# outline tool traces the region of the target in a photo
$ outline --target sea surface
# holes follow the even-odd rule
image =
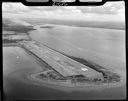
[[[119,74],[123,78],[122,82],[118,83],[113,86],[110,85],[112,84],[105,85],[104,87],[100,87],[96,86],[93,90],[89,89],[87,90],[83,88],[79,88],[75,89],[75,88],[62,87],[54,85],[42,84],[29,79],[29,74],[32,73],[40,72],[44,67],[38,63],[35,59],[26,53],[22,48],[18,47],[4,47],[3,50],[3,68],[4,84],[5,98],[16,100],[14,99],[55,99],[53,100],[59,99],[63,100],[64,99],[124,99],[126,96],[126,73],[125,50],[125,30],[119,30],[109,29],[97,28],[77,27],[73,27],[56,25],[52,25],[52,28],[41,28],[40,29],[41,25],[39,25],[33,27],[37,29],[36,30],[29,32],[30,37],[34,40],[41,42],[43,44],[47,45],[52,48],[71,56],[79,57],[85,59],[90,60],[101,65],[106,68]]]

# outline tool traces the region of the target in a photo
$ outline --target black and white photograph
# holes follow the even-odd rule
[[[91,5],[87,6],[69,6],[64,2],[75,2],[75,0],[59,0],[63,6],[54,5],[52,6],[29,6],[25,5],[21,2],[2,2],[2,41],[3,75],[3,91],[4,101],[29,100],[119,100],[126,99],[126,51],[125,10],[125,1],[109,1],[105,2],[105,4],[98,6]],[[100,0],[89,0],[98,2],[102,0]],[[78,0],[83,2],[87,0],[85,0]],[[48,0],[41,1],[46,2],[50,0]],[[53,3],[57,1],[57,0],[53,0]],[[31,2],[33,0],[26,0]]]

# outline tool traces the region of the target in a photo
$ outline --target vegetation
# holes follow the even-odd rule
[[[53,26],[42,26],[39,28],[53,28]]]
[[[120,81],[120,76],[116,73],[114,73],[99,65],[90,61],[85,60],[85,59],[75,57],[66,55],[67,56],[70,58],[71,58],[76,61],[81,63],[86,66],[90,67],[95,70],[102,73],[104,78],[104,81],[102,82],[111,82],[116,81],[116,82]],[[101,80],[97,78],[92,81],[99,81]]]
[[[12,26],[4,24],[2,25],[4,25],[3,28],[4,31],[14,31],[18,33],[27,33],[29,31],[34,30],[32,26],[26,26],[28,27],[21,25],[10,25]]]
[[[3,31],[14,31],[18,33],[27,33],[28,31],[35,30],[33,27],[34,26],[25,26],[20,24],[16,24],[12,21],[9,19],[6,18],[2,19],[2,27]]]
[[[3,39],[3,44],[9,43],[7,44],[12,43],[17,43],[17,40],[13,40]]]

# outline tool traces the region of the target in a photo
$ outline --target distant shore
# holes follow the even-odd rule
[[[112,21],[114,22],[110,21],[112,22],[108,21],[81,21],[69,20],[65,20],[51,19],[52,20],[48,19],[29,19],[29,21],[27,18],[23,20],[31,24],[35,24],[36,23],[38,25],[43,24],[47,24],[62,25],[69,26],[84,27],[97,28],[112,29],[121,30],[125,30],[125,22],[116,22]]]

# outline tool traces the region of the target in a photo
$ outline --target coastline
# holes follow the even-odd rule
[[[109,87],[106,85],[109,85],[110,88],[110,86],[113,87],[119,87],[120,84],[121,87],[122,84],[120,82],[117,82],[114,84],[109,83],[111,84],[107,84],[95,85],[93,86],[100,86],[102,88],[101,86],[105,87],[105,86]],[[30,77],[28,78],[34,80],[48,84],[52,85],[50,84],[58,85],[56,83],[52,82],[49,83],[48,81],[48,83],[44,81],[39,80],[39,79],[34,76],[31,75],[33,74],[29,75]],[[59,85],[61,86],[72,87],[74,87],[72,88],[77,87],[71,84],[66,84],[68,85],[62,84]],[[89,85],[83,86],[86,87],[90,87],[90,83]],[[119,85],[117,85],[117,83],[119,83]],[[36,75],[38,75],[37,73]],[[31,31],[30,30],[30,32],[31,32]],[[29,32],[29,34],[30,34],[30,33]],[[28,36],[29,36],[29,35],[28,34]],[[22,48],[22,47],[21,46],[21,48]],[[79,89],[79,86],[78,87]],[[104,87],[104,89],[105,89],[105,88]]]
[[[61,88],[61,90],[70,89],[72,91],[82,91],[80,90],[85,91],[96,91],[94,90],[99,91],[110,89],[114,89],[112,88],[116,89],[122,87],[126,87],[124,83],[119,82],[113,83],[99,84],[85,83],[85,85],[82,85],[82,82],[81,84],[79,83],[78,85],[78,82],[75,86],[75,84],[67,83],[64,82],[60,83],[54,81],[40,80],[42,79],[35,77],[39,74],[38,73],[40,74],[42,72],[39,72],[35,74],[34,72],[33,74],[31,73],[26,77],[31,80],[32,80],[34,84],[42,86],[44,86],[44,84],[49,87],[56,89]]]
[[[59,82],[59,83],[55,81],[53,81],[51,80],[50,82],[50,79],[48,83],[47,80],[40,80],[42,79],[35,77],[39,74],[41,74],[41,72],[43,69],[42,67],[42,70],[40,72],[36,73],[29,73],[27,78],[33,81],[37,81],[37,83],[43,83],[53,86],[51,85],[68,87],[69,89],[69,87],[73,88],[77,88],[78,91],[79,87],[81,89],[82,88],[89,87],[88,90],[90,87],[90,91],[91,89],[95,89],[95,87],[97,88],[98,87],[103,89],[116,87],[120,87],[124,84],[121,82],[123,82],[121,78],[121,81],[113,83],[105,83],[107,84],[104,83],[100,84],[86,83],[78,83],[74,84],[67,82],[68,83],[64,82]],[[27,53],[29,52],[26,52],[26,50],[19,46],[13,46],[15,47],[19,47],[23,49],[28,55],[32,55]],[[32,58],[36,59],[39,63],[40,61],[37,59],[35,58],[37,57],[34,58],[34,57]],[[12,47],[11,45],[10,47]],[[42,63],[42,61],[40,62]],[[40,65],[42,65],[41,63]],[[93,86],[94,88],[92,88]],[[86,85],[83,85],[84,84]],[[102,88],[103,87],[105,88]]]

